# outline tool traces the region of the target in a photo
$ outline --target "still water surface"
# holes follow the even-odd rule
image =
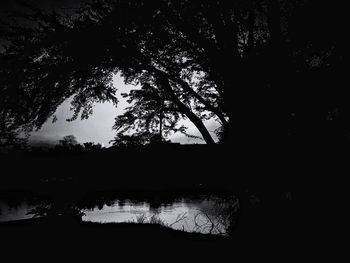
[[[229,216],[237,204],[215,196],[206,197],[202,197],[196,198],[180,198],[169,203],[165,204],[160,204],[155,207],[149,202],[144,202],[116,199],[107,203],[97,205],[93,207],[79,209],[84,213],[83,221],[101,223],[118,223],[123,222],[146,223],[159,223],[178,230],[225,235],[227,227],[230,225]],[[40,205],[24,201],[14,206],[5,201],[0,201],[0,222],[28,219],[34,216],[26,214]]]

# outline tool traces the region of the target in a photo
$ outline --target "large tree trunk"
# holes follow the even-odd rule
[[[179,99],[174,92],[170,84],[168,79],[161,75],[158,75],[157,78],[159,83],[166,92],[171,97],[173,101],[177,106],[181,112],[183,112],[196,127],[198,129],[202,136],[204,140],[207,144],[215,144],[214,140],[205,126],[201,119],[195,114],[184,104]]]

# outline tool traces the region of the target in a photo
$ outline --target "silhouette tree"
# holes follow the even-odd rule
[[[139,133],[130,135],[126,134],[118,133],[117,134],[113,140],[110,142],[114,145],[112,146],[123,147],[129,147],[142,146],[147,144],[150,140],[150,134],[148,133]]]
[[[59,140],[58,145],[55,146],[55,150],[61,152],[79,152],[84,150],[84,147],[80,144],[78,142],[75,136],[73,135],[66,135],[68,136],[64,136],[63,139]]]
[[[98,143],[88,142],[83,144],[85,150],[90,151],[95,151],[100,150],[104,147],[102,145]]]
[[[41,125],[53,111],[63,100],[76,93],[73,105],[77,116],[79,111],[83,109],[84,117],[90,112],[93,99],[99,99],[117,101],[114,95],[115,89],[110,86],[111,74],[117,71],[121,71],[128,81],[137,80],[143,83],[151,82],[163,86],[182,112],[196,125],[208,143],[214,142],[198,115],[177,96],[179,92],[196,103],[200,111],[208,109],[217,114],[223,123],[227,123],[224,114],[217,106],[219,99],[217,92],[207,92],[211,88],[205,74],[196,63],[192,60],[189,52],[176,45],[170,45],[173,41],[183,43],[185,39],[178,39],[178,33],[159,27],[159,21],[165,18],[163,14],[157,20],[152,17],[160,11],[157,6],[165,8],[163,1],[156,4],[136,4],[132,1],[115,2],[97,1],[90,6],[81,10],[79,14],[72,19],[67,19],[56,13],[46,14],[33,7],[29,7],[34,14],[22,16],[28,19],[33,19],[39,23],[38,30],[32,28],[25,30],[22,38],[13,37],[13,32],[18,33],[19,28],[9,27],[6,34],[10,40],[11,46],[3,57],[7,62],[16,56],[15,66],[26,72],[19,83],[12,83],[16,86],[20,85],[37,86],[30,91],[32,97],[40,97],[43,103],[35,104],[39,109],[33,109],[33,115],[27,117],[36,125]],[[204,84],[197,89],[192,88],[188,80],[193,80],[194,73],[189,70],[197,67],[200,72],[197,82]],[[50,95],[39,92],[44,92],[44,86],[51,86]],[[87,58],[86,54],[87,50],[94,50],[94,56]],[[92,42],[89,36],[96,33],[99,35]],[[19,58],[26,50],[32,55]],[[164,63],[170,67],[168,72],[161,67]],[[130,17],[139,17],[134,21],[130,21]],[[125,12],[133,16],[124,17]],[[119,36],[111,37],[114,33]],[[32,46],[27,49],[28,43]]]
[[[343,67],[342,51],[345,47],[340,43],[344,36],[341,29],[342,19],[332,19],[322,23],[324,15],[335,18],[335,11],[310,0],[276,1],[271,0],[221,1],[202,0],[196,1],[172,1],[166,0],[144,1],[118,0],[97,0],[87,4],[73,15],[44,11],[25,3],[27,12],[17,13],[16,17],[30,21],[29,26],[2,21],[1,31],[8,44],[1,54],[1,78],[4,84],[1,88],[2,96],[13,109],[10,113],[16,121],[38,127],[46,120],[65,99],[73,96],[74,119],[82,112],[83,119],[92,113],[92,104],[96,101],[111,101],[117,105],[116,90],[111,84],[113,74],[120,72],[127,83],[153,86],[175,106],[178,114],[185,116],[197,127],[205,141],[210,145],[215,142],[202,121],[207,118],[216,118],[221,124],[226,137],[228,133],[231,138],[238,138],[243,145],[254,138],[258,141],[267,137],[271,139],[282,137],[296,130],[303,131],[312,123],[313,131],[320,130],[326,115],[342,106],[339,129],[348,129],[344,121],[348,115],[348,111],[341,98],[328,88],[314,92],[312,81],[327,72],[326,77],[319,78],[329,81],[342,73],[333,71],[335,67]],[[312,97],[315,92],[321,101],[318,105]],[[305,14],[299,22],[295,18]],[[319,22],[326,31],[319,30]]]
[[[1,149],[14,150],[22,150],[26,148],[27,146],[27,137],[20,127],[16,127],[16,125],[12,123],[7,119],[5,118],[1,118],[3,119],[0,119],[0,151],[2,150]]]
[[[118,131],[118,137],[122,134],[133,133],[137,136],[141,136],[144,137],[144,142],[156,141],[163,142],[170,133],[177,132],[181,132],[185,133],[186,129],[183,125],[179,126],[178,124],[181,118],[185,117],[184,115],[179,113],[177,106],[170,100],[158,89],[148,84],[144,84],[141,89],[131,91],[130,94],[123,94],[123,96],[128,98],[128,103],[132,105],[126,109],[125,113],[117,117],[115,122],[114,129]]]
[[[59,145],[64,146],[73,146],[78,145],[78,142],[75,136],[73,135],[69,135],[65,136],[62,140],[59,140]]]

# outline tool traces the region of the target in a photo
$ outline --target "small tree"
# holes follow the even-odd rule
[[[103,148],[101,144],[98,143],[98,144],[92,142],[88,142],[83,144],[85,150],[88,151],[92,151],[101,150]]]
[[[75,146],[79,144],[75,136],[73,135],[69,135],[62,138],[64,139],[60,140],[59,141],[59,145],[66,147],[69,146]]]
[[[69,152],[74,151],[81,151],[83,150],[83,146],[79,144],[75,136],[73,135],[69,135],[64,137],[63,138],[63,139],[58,141],[60,142],[58,144],[55,148],[56,150],[61,151],[65,151]]]

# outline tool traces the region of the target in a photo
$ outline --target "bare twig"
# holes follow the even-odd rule
[[[183,213],[183,214],[178,215],[175,221],[176,222],[172,222],[174,223],[167,225],[170,227],[171,227],[177,223],[178,223],[186,219],[187,217],[187,213]]]

